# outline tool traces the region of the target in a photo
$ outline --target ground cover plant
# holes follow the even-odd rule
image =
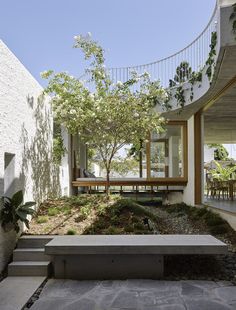
[[[229,254],[225,255],[212,256],[206,255],[170,255],[165,257],[165,279],[176,279],[231,280],[236,281],[236,233],[220,216],[212,212],[206,207],[198,208],[189,206],[182,204],[167,206],[162,206],[161,201],[157,199],[142,200],[138,200],[123,198],[118,195],[90,195],[84,194],[79,196],[69,197],[64,197],[57,199],[45,201],[40,207],[30,224],[30,228],[27,233],[30,234],[57,234],[64,235],[93,234],[211,234],[228,244]]]
[[[42,203],[32,221],[28,233],[33,234],[58,234],[62,235],[67,234],[150,234],[154,233],[167,234],[211,234],[231,244],[236,247],[236,234],[229,224],[217,214],[210,211],[207,207],[197,208],[182,204],[167,206],[162,206],[160,202],[150,200],[140,201],[128,198],[124,198],[118,195],[113,195],[107,196],[102,194],[92,195],[84,194],[79,196],[65,197],[52,200],[48,200]]]
[[[135,201],[130,199],[125,199],[117,195],[107,197],[106,195],[85,195],[87,194],[76,197],[64,197],[54,200],[49,200],[41,204],[36,214],[31,223],[31,227],[28,233],[33,234],[67,234],[71,235],[80,234],[147,234],[154,233],[157,229],[158,218],[150,211]]]

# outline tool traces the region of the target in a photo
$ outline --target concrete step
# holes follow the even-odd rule
[[[49,261],[15,261],[17,262],[13,262],[8,265],[8,276],[45,276],[47,277],[50,273],[51,262]]]
[[[44,248],[18,248],[13,251],[13,261],[50,261],[50,256],[46,255],[45,254]]]
[[[54,236],[50,235],[41,236],[43,235],[24,235],[18,240],[17,244],[17,248],[44,248],[45,244],[46,244],[54,238]]]

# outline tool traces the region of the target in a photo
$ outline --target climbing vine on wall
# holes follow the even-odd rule
[[[200,83],[202,82],[203,73],[203,69],[197,72],[193,71],[188,62],[183,60],[176,69],[176,73],[173,79],[169,79],[169,88],[176,87],[176,91],[173,97],[177,99],[177,104],[183,108],[186,102],[185,90],[183,87],[183,83],[188,82],[191,84],[189,100],[192,102],[194,98],[194,89],[193,87],[195,83]],[[210,50],[207,59],[205,63],[206,67],[206,74],[211,84],[213,77],[214,71],[216,64],[215,60],[216,56],[217,32],[215,31],[211,33]],[[233,20],[233,30],[236,35],[236,2],[233,6],[233,12],[230,17],[231,20]],[[197,87],[201,87],[201,83],[200,85]],[[169,96],[170,101],[171,96]]]
[[[178,103],[181,107],[182,109],[184,106],[186,101],[185,99],[184,90],[182,86],[178,86],[180,87],[177,87],[174,97],[176,98]]]
[[[206,71],[206,75],[208,76],[209,81],[212,81],[214,71],[215,63],[216,50],[217,38],[217,32],[212,32],[211,34],[211,38],[210,51],[208,55],[208,58],[206,62],[207,67]]]
[[[174,96],[176,99],[178,104],[183,108],[186,102],[185,94],[185,90],[183,88],[183,83],[188,81],[190,82],[192,86],[191,85],[190,101],[192,101],[194,97],[193,89],[193,85],[197,82],[201,82],[202,80],[202,72],[200,71],[198,72],[192,71],[192,69],[187,61],[184,61],[180,63],[180,64],[176,69],[176,73],[173,80],[171,78],[169,81],[169,86],[170,88],[176,86],[177,86],[176,91]]]
[[[232,23],[232,32],[233,32],[235,36],[235,41],[236,39],[236,3],[232,5],[233,11],[230,16],[230,20]]]
[[[192,72],[192,69],[187,61],[182,61],[178,67],[177,65],[176,72],[176,73],[173,80],[171,78],[169,81],[169,86],[172,87],[185,82],[188,81],[191,76]]]

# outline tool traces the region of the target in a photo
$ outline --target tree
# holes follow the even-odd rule
[[[208,147],[213,148],[215,148],[214,153],[214,158],[215,160],[224,161],[230,160],[228,151],[227,150],[222,144],[208,144]]]
[[[119,177],[123,177],[127,175],[129,173],[135,173],[138,171],[139,165],[138,161],[134,158],[126,157],[125,158],[120,156],[114,156],[114,157],[111,163],[111,174],[112,176],[116,176],[119,175]],[[100,167],[103,169],[105,168],[104,163],[102,160],[101,162],[99,162]]]
[[[168,96],[166,92],[160,85],[159,81],[151,82],[149,75],[146,73],[139,75],[135,72],[132,73],[131,78],[123,83],[119,82],[113,83],[105,67],[104,51],[100,45],[91,39],[91,36],[76,36],[74,47],[81,49],[84,54],[85,60],[92,60],[86,72],[92,85],[90,89],[86,87],[84,82],[64,72],[59,73],[55,73],[51,70],[43,73],[43,77],[49,79],[48,85],[45,92],[53,95],[52,103],[56,122],[62,125],[72,134],[79,134],[84,142],[90,147],[96,150],[102,159],[106,170],[107,182],[107,194],[109,191],[110,174],[112,161],[117,152],[125,145],[133,143],[139,143],[140,139],[146,139],[150,131],[159,131],[163,130],[164,119],[152,108],[157,104],[165,105],[165,101]],[[138,82],[140,86],[139,90],[131,91]]]

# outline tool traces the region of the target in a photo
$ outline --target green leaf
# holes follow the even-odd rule
[[[31,202],[27,202],[21,207],[31,207],[37,204],[35,203],[37,202],[29,201]]]
[[[35,210],[31,208],[22,206],[23,207],[17,208],[17,211],[21,211],[27,213],[31,215],[35,213]]]
[[[29,229],[30,228],[29,225],[29,221],[26,219],[24,222],[27,228]]]
[[[5,200],[11,201],[11,198],[6,196],[1,196],[2,199]]]
[[[20,210],[16,210],[16,214],[17,214],[20,220],[24,222],[27,218],[28,213],[26,211]]]
[[[22,190],[21,190],[17,192],[13,195],[11,201],[12,199],[12,204],[16,207],[18,207],[23,201],[23,194]]]

